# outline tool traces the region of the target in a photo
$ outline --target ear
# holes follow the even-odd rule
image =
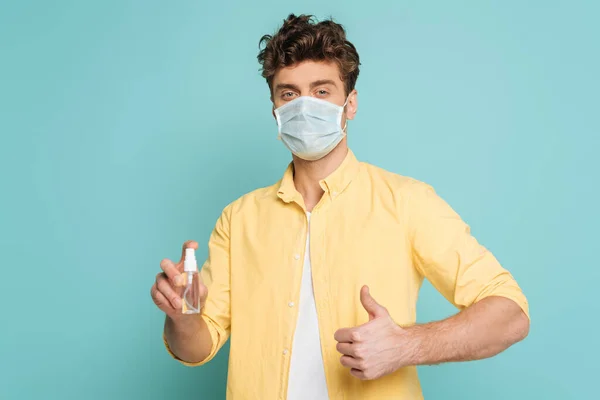
[[[355,116],[357,112],[358,106],[358,100],[357,96],[358,94],[356,89],[354,89],[349,95],[348,97],[348,101],[346,107],[346,118],[350,120],[354,119]]]

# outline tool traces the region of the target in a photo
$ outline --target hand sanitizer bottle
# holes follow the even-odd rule
[[[200,312],[199,276],[197,266],[194,248],[186,248],[185,253],[184,266],[184,270],[186,277],[186,286],[183,293],[182,306],[182,313],[187,314],[196,314]]]

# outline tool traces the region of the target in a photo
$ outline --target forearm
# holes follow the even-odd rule
[[[413,346],[413,365],[428,365],[446,362],[475,360],[491,357],[501,352],[526,337],[529,329],[529,320],[518,305],[510,299],[502,297],[488,297],[476,303],[459,313],[445,320],[405,328],[405,332]]]
[[[210,353],[212,346],[212,340],[208,328],[204,319],[198,314],[193,316],[182,316],[181,318],[173,319],[167,316],[165,320],[164,333],[165,331],[165,338],[172,352],[181,360],[192,363],[196,362],[200,362],[207,358]]]

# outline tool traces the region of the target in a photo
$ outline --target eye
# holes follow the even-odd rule
[[[295,93],[290,91],[286,92],[285,92],[281,94],[282,99],[287,100],[292,99],[295,95]]]
[[[329,95],[329,92],[327,90],[323,89],[318,89],[316,93],[317,97],[325,97]]]

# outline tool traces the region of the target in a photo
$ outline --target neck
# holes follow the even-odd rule
[[[345,137],[328,155],[319,160],[313,161],[309,161],[293,156],[294,170],[294,184],[297,190],[302,196],[305,204],[306,210],[310,212],[319,201],[324,193],[323,189],[319,186],[319,181],[325,178],[335,171],[343,162],[348,152],[346,141]]]

